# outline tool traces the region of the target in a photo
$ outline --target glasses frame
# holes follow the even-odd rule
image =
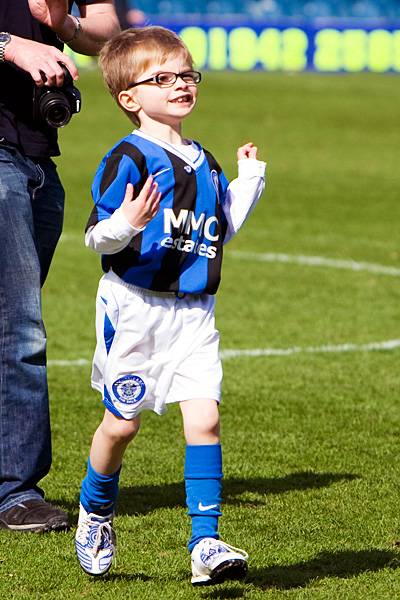
[[[130,89],[139,85],[149,83],[155,83],[162,87],[168,87],[172,86],[176,82],[178,78],[181,78],[184,82],[192,85],[196,85],[201,82],[202,78],[201,72],[193,70],[189,70],[179,73],[174,73],[166,71],[158,73],[152,77],[142,81],[130,83],[126,89]],[[167,73],[173,75],[174,75],[174,79],[169,83],[163,83],[159,81],[159,77]],[[197,82],[189,82],[185,81],[184,77],[190,74],[195,74],[199,77]]]

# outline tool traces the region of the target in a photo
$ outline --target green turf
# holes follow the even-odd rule
[[[234,358],[224,362],[222,425],[225,465],[225,505],[221,528],[222,538],[250,552],[250,570],[247,582],[193,590],[188,581],[189,563],[185,545],[189,530],[181,484],[184,446],[177,407],[172,407],[163,418],[146,413],[141,433],[126,455],[116,527],[120,538],[117,564],[103,580],[90,579],[81,572],[73,553],[73,532],[43,536],[0,533],[0,598],[39,598],[203,599],[260,598],[391,600],[400,596],[400,554],[395,544],[400,535],[399,503],[400,469],[399,350]],[[400,119],[400,78],[369,75],[348,76],[240,74],[206,74],[198,107],[185,128],[185,134],[198,139],[216,155],[230,179],[235,175],[235,147],[251,139],[269,165],[269,190],[239,236],[227,248],[216,313],[224,349],[283,348],[367,343],[399,338],[399,278],[371,272],[252,261],[234,255],[234,251],[319,256],[399,267],[398,225],[399,217],[398,123]],[[103,152],[129,131],[129,123],[105,92],[96,71],[81,75],[84,109],[62,133],[63,157],[58,161],[68,195],[64,238],[59,247],[43,297],[50,359],[91,359],[94,342],[94,299],[100,272],[98,257],[84,247],[82,233],[91,208],[90,181]],[[90,367],[49,367],[54,447],[54,467],[43,483],[48,498],[68,510],[76,523],[79,489],[92,433],[103,411],[97,394],[90,390]]]

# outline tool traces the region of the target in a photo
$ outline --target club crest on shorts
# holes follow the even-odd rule
[[[214,168],[210,173],[213,185],[215,189],[218,203],[220,201],[219,194],[219,179],[217,171]]]
[[[115,381],[112,386],[112,389],[115,396],[120,402],[127,404],[136,404],[143,398],[146,388],[144,381],[138,376],[130,374],[122,377]]]

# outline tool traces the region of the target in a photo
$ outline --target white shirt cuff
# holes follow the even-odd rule
[[[128,237],[132,237],[136,235],[145,229],[145,227],[139,228],[132,226],[126,218],[123,212],[122,208],[117,208],[111,216],[109,220],[109,224],[112,231],[116,239],[122,240]]]
[[[266,163],[253,158],[247,158],[238,160],[238,178],[248,178],[256,176],[264,178],[265,177]]]

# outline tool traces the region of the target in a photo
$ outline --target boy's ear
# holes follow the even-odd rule
[[[118,95],[118,101],[122,108],[129,112],[136,112],[142,107],[135,98],[133,93],[129,90],[122,90]]]

